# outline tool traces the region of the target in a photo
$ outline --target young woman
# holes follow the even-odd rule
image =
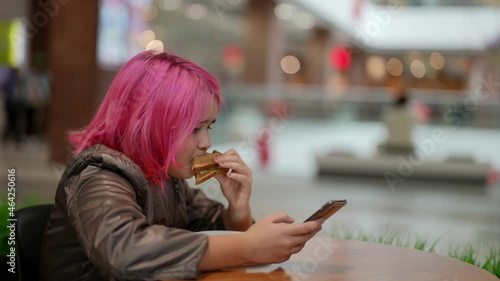
[[[227,210],[218,202],[211,201],[200,191],[189,187],[184,179],[192,177],[191,162],[195,156],[203,155],[211,145],[209,131],[223,102],[216,79],[209,73],[190,61],[167,53],[144,52],[131,59],[117,74],[94,118],[85,129],[70,133],[70,140],[74,147],[74,157],[68,165],[57,189],[55,204],[44,235],[40,264],[40,280],[149,280],[197,278],[200,272],[244,265],[282,262],[302,249],[305,243],[320,230],[322,221],[292,224],[294,220],[284,213],[271,214],[253,224],[249,203],[252,186],[252,172],[235,150],[229,150],[216,160],[223,167],[232,169],[232,173],[216,175],[228,204]],[[210,237],[196,231],[217,229],[238,230],[240,234]]]

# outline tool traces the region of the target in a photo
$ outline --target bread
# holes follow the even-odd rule
[[[218,156],[223,154],[215,150],[214,149],[213,153],[207,153],[202,156],[196,157],[193,160],[192,166],[192,170],[195,175],[196,180],[195,184],[198,185],[219,174],[220,173],[226,174],[230,170],[226,168],[222,168],[213,160]]]

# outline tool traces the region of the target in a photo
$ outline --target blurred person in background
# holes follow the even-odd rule
[[[40,56],[36,56],[33,68],[21,77],[21,82],[20,84],[25,103],[24,112],[25,129],[24,133],[29,138],[37,139],[40,138],[41,130],[41,123],[43,119],[46,105],[47,105],[50,95],[50,76],[48,72],[44,67]]]
[[[394,101],[392,105],[383,115],[383,121],[387,131],[387,140],[378,146],[381,153],[398,153],[410,154],[414,152],[414,147],[412,137],[412,133],[414,122],[413,117],[408,107],[407,88],[402,84],[395,87],[393,97]]]
[[[22,100],[18,94],[19,78],[19,70],[16,68],[7,68],[4,72],[3,78],[1,81],[1,88],[4,98],[4,108],[6,124],[3,133],[2,140],[5,142],[9,140],[9,139],[13,139],[17,146],[20,144],[22,134],[21,129],[20,118],[22,114]]]
[[[86,128],[70,133],[70,141],[74,147],[73,158],[69,161],[56,192],[55,203],[43,237],[40,261],[40,280],[138,280],[193,279],[198,277],[200,272],[239,266],[282,262],[301,250],[306,242],[321,229],[322,220],[293,224],[294,220],[284,213],[270,214],[253,224],[249,202],[252,186],[252,172],[234,149],[229,150],[215,160],[221,167],[232,169],[228,174],[219,173],[216,178],[228,203],[228,207],[207,198],[201,190],[189,187],[185,179],[193,177],[192,164],[194,157],[204,155],[211,145],[209,132],[223,103],[217,80],[209,73],[192,62],[174,55],[149,51],[135,56],[118,72],[94,118]],[[223,229],[241,232],[222,236],[208,236],[198,231]]]
[[[289,114],[289,106],[284,100],[277,98],[273,98],[266,102],[264,113],[265,120],[257,133],[256,142],[257,152],[258,150],[259,167],[263,170],[267,170],[272,159],[272,153],[273,139],[278,131],[281,131],[287,122],[286,120]]]

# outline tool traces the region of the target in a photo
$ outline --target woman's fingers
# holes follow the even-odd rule
[[[304,248],[305,244],[306,243],[301,243],[303,244],[300,244],[296,246],[295,246],[291,249],[291,253],[294,254],[298,253],[299,252]]]
[[[276,213],[273,213],[268,215],[261,219],[264,221],[271,223],[284,223],[282,222],[289,223],[293,223],[294,221],[294,219],[284,212],[280,212]]]
[[[244,164],[243,160],[238,156],[240,155],[221,155],[215,159],[215,162],[219,164],[227,162],[235,162]]]
[[[240,163],[234,162],[223,162],[218,165],[224,168],[228,168],[238,172],[239,173],[245,173],[245,174],[249,172],[249,168]]]
[[[235,155],[239,156],[238,152],[234,149],[231,149],[227,151],[222,155],[226,156],[224,155]]]
[[[242,183],[246,184],[250,184],[250,180],[249,180],[248,176],[233,172],[231,172],[226,175],[226,176],[235,180]]]
[[[288,233],[291,235],[298,236],[302,236],[310,234],[314,235],[316,233],[321,230],[321,221],[308,221],[310,222],[300,223],[288,226],[289,228]]]

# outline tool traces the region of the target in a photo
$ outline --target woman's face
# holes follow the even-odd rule
[[[191,170],[192,161],[195,156],[201,156],[211,147],[211,143],[209,131],[213,123],[215,123],[218,110],[218,106],[215,100],[212,100],[211,105],[207,107],[205,112],[203,114],[203,119],[188,138],[184,142],[176,156],[177,163],[181,166],[176,167],[172,163],[167,170],[168,176],[185,179],[193,177],[194,175]]]

